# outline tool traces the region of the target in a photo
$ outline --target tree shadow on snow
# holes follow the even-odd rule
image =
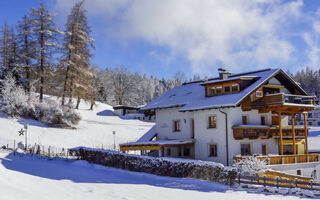
[[[96,114],[99,116],[117,116],[113,111],[109,110],[103,110],[105,111],[101,111]]]
[[[113,184],[126,184],[145,185],[186,190],[191,190],[205,192],[225,192],[232,189],[225,185],[208,181],[184,178],[177,178],[161,176],[138,172],[134,172],[87,163],[86,161],[76,160],[70,160],[67,162],[63,160],[48,161],[47,159],[41,159],[27,155],[22,157],[18,155],[13,155],[12,153],[4,158],[0,158],[1,164],[7,169],[31,175],[54,180],[69,180],[78,183],[90,183]]]

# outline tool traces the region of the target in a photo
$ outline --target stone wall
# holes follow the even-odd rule
[[[226,167],[221,164],[212,162],[204,161],[193,160],[172,158],[159,158],[127,154],[122,153],[108,150],[95,149],[82,147],[76,147],[78,148],[69,149],[70,153],[75,156],[79,159],[85,160],[91,163],[100,164],[106,166],[118,168],[128,170],[130,171],[143,172],[163,176],[177,177],[184,178],[192,178],[213,181],[221,183],[228,184],[232,185],[236,179],[237,173],[235,168]]]

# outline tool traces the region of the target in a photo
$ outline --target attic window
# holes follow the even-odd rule
[[[217,87],[215,88],[216,90],[216,94],[221,94],[222,92],[222,86]]]
[[[227,86],[224,86],[224,89],[225,93],[229,93],[231,90],[229,85],[225,85]]]
[[[239,84],[233,84],[232,87],[232,92],[238,92],[239,90]]]
[[[215,92],[215,88],[214,87],[210,87],[212,88],[209,88],[209,91],[208,96],[214,96]]]

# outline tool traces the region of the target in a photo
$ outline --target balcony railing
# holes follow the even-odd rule
[[[297,154],[295,155],[272,155],[260,156],[256,156],[257,159],[264,161],[269,165],[286,164],[302,163],[315,162],[319,162],[319,158],[318,154]],[[235,156],[234,158],[234,162],[237,162],[241,160],[246,158],[246,156]]]
[[[254,107],[262,107],[270,105],[289,105],[293,104],[306,105],[311,105],[309,106],[315,105],[315,98],[316,97],[312,96],[294,95],[281,93],[278,93],[274,94],[270,94],[260,98],[252,102],[251,101],[251,106]]]
[[[255,139],[259,138],[263,139],[274,138],[278,138],[279,136],[279,127],[277,126],[255,126],[257,127],[251,126],[241,125],[239,126],[235,126],[233,127],[233,131],[234,139],[239,140],[247,138],[248,139]],[[291,139],[292,137],[292,127],[290,126],[285,126],[287,127],[282,127],[282,134],[284,139]],[[304,127],[295,127],[295,137],[298,139],[304,139],[305,137]]]

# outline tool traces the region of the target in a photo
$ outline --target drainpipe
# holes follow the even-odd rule
[[[225,120],[226,134],[226,154],[227,162],[227,166],[229,166],[229,158],[228,143],[228,125],[227,120],[228,122],[228,117],[226,112],[222,111],[219,109],[219,111],[225,115]]]

